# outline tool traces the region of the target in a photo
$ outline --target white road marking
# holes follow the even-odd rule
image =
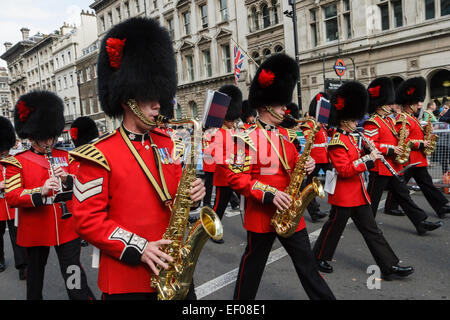
[[[237,280],[238,268],[232,270],[203,284],[196,287],[195,290],[197,297],[199,300],[219,290],[224,287],[233,283]],[[281,259],[287,255],[287,253],[283,247],[273,250],[269,255],[266,265],[268,265]],[[321,228],[309,234],[309,239],[311,244],[316,241],[321,231]],[[378,210],[384,206],[386,199],[379,202]],[[239,212],[235,213],[225,214],[226,217],[230,217],[234,216],[239,215]],[[351,224],[353,220],[349,219],[347,225]],[[413,190],[410,194],[414,194]]]

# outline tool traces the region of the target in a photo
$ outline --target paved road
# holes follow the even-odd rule
[[[371,300],[402,300],[406,299],[423,300],[450,300],[450,253],[449,249],[450,235],[450,225],[449,218],[444,219],[443,227],[424,236],[418,236],[409,220],[405,217],[392,217],[379,212],[377,221],[386,238],[400,259],[402,265],[412,265],[416,270],[414,274],[407,278],[390,282],[381,280],[379,289],[368,289],[367,284],[368,275],[367,269],[374,261],[360,234],[352,222],[348,225],[340,242],[332,264],[336,271],[331,274],[322,274],[338,299]],[[198,297],[203,300],[228,300],[232,298],[237,268],[245,246],[245,232],[242,226],[241,217],[237,211],[228,210],[223,220],[225,244],[218,244],[208,241],[201,254],[194,277]],[[290,259],[281,247],[277,240],[273,247],[273,251],[262,280],[257,297],[258,300],[303,300],[307,297],[296,275]],[[25,298],[25,281],[19,281],[17,272],[13,266],[11,247],[8,234],[5,234],[7,268],[0,276],[0,300],[21,300]],[[51,249],[45,276],[44,299],[55,300],[63,300],[67,299],[55,252]],[[97,286],[97,269],[91,268],[92,245],[82,249],[82,263],[87,272],[89,284],[96,296],[101,297]],[[312,223],[307,211],[305,217],[312,245],[316,239],[324,222]],[[411,196],[430,216],[433,221],[438,219],[420,191]],[[322,209],[329,209],[328,204],[321,200]]]

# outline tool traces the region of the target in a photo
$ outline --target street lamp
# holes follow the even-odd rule
[[[300,72],[300,67],[298,55],[298,47],[297,26],[296,5],[296,0],[288,0],[288,4],[291,6],[292,10],[290,11],[287,10],[283,12],[287,17],[292,19],[293,23],[294,43],[295,56],[295,60]],[[297,92],[298,104],[299,110],[302,110],[301,89],[300,78],[300,76],[297,82]]]

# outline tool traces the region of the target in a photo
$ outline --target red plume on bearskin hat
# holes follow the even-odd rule
[[[396,100],[397,104],[403,105],[414,104],[419,102],[423,102],[425,100],[426,90],[426,80],[422,77],[414,77],[416,78],[411,78],[401,83],[398,87],[396,91]]]
[[[309,116],[316,118],[316,112],[317,104],[321,97],[325,98],[325,99],[329,100],[329,97],[327,93],[323,92],[320,92],[314,96],[311,101],[309,107],[308,112]]]
[[[299,77],[299,69],[297,64],[294,59],[285,54],[277,54],[270,57],[261,64],[256,73],[253,79],[250,87],[248,100],[251,107],[256,109],[260,107],[282,105],[286,105],[292,101],[292,94]]]
[[[378,108],[385,105],[391,105],[395,103],[395,91],[393,82],[390,78],[386,77],[381,77],[372,81],[369,85],[367,90],[369,97],[369,106],[368,113],[374,113],[376,110]]]
[[[76,147],[89,143],[93,140],[99,137],[99,132],[97,127],[95,121],[90,118],[86,116],[84,116],[76,119],[72,124],[70,130],[70,135],[75,146]]]
[[[367,112],[368,106],[368,93],[365,87],[360,83],[356,81],[351,81],[345,83],[337,89],[335,93],[332,96],[330,101],[331,105],[329,124],[333,126],[338,126],[341,120],[357,120],[362,119]]]
[[[10,149],[15,145],[16,139],[14,128],[10,120],[4,117],[0,116],[0,151],[5,151]]]
[[[64,113],[64,108],[63,101],[55,94],[49,91],[39,90],[35,90],[20,96],[15,106],[14,113],[14,125],[18,136],[22,139],[27,139],[36,140],[57,137],[62,133],[65,124]]]
[[[143,17],[133,17],[112,27],[102,40],[98,61],[98,80],[99,98],[103,112],[112,117],[119,117],[123,114],[122,104],[126,104],[130,98],[139,101],[159,101],[163,106],[168,106],[164,101],[172,101],[177,89],[176,68],[175,58],[171,39],[167,30],[154,19]]]
[[[225,85],[220,88],[219,89],[218,91],[227,95],[231,98],[231,100],[225,116],[225,120],[229,121],[233,121],[239,118],[241,114],[242,108],[242,93],[240,89],[236,86],[234,85]]]

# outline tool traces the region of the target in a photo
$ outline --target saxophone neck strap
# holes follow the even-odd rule
[[[283,156],[281,156],[279,150],[278,150],[266,131],[263,126],[262,126],[260,121],[257,122],[259,128],[260,128],[266,138],[272,147],[281,163],[284,169],[289,173],[290,173],[291,169],[288,163],[283,139],[279,137],[279,138],[283,153]]]
[[[156,166],[158,169],[159,174],[162,185],[162,189],[160,186],[143,159],[131,141],[126,134],[122,126],[118,129],[124,141],[136,160],[140,167],[143,171],[149,181],[156,191],[158,195],[161,200],[165,205],[169,205],[172,199],[168,190],[166,182],[164,176],[162,168],[161,160],[158,153],[157,148],[150,136],[150,142],[154,155]]]

